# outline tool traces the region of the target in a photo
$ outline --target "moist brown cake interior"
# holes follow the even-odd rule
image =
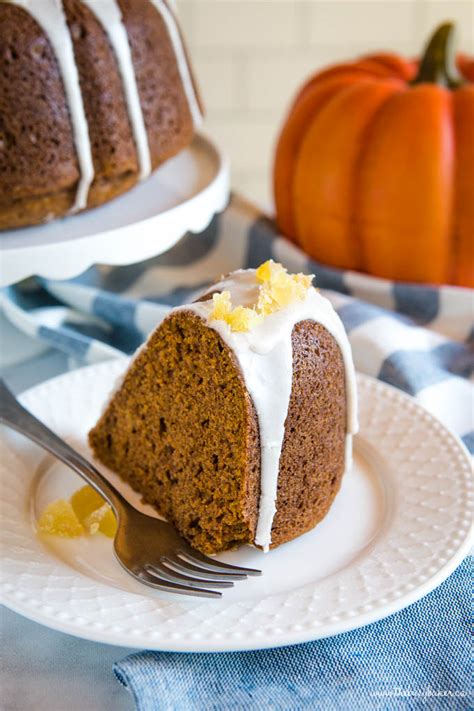
[[[178,311],[167,318],[151,338],[130,369],[122,386],[90,435],[90,443],[96,457],[123,477],[167,518],[193,546],[205,553],[219,552],[254,540],[258,514],[260,469],[260,448],[257,417],[235,356],[218,334],[190,311]],[[272,532],[272,547],[292,539],[313,527],[326,513],[339,488],[344,468],[344,447],[346,414],[344,365],[338,345],[323,327],[311,321],[297,323],[293,331],[293,384],[281,458],[276,512]]]
[[[144,501],[152,504],[198,549],[207,552],[229,548],[251,540],[255,534],[259,488],[259,439],[254,410],[232,353],[225,347],[217,333],[209,328],[195,314],[179,312],[164,322],[138,357],[102,419],[90,434],[90,443],[98,459],[118,473],[143,495]]]

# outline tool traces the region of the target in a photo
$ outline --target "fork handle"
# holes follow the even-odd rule
[[[101,473],[81,455],[21,405],[7,387],[2,379],[0,379],[0,422],[22,434],[56,457],[72,469],[104,497],[112,507],[117,517],[126,503],[122,496],[105,478]]]

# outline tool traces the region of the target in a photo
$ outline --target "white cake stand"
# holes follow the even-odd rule
[[[165,252],[187,232],[199,232],[205,229],[215,214],[223,210],[227,203],[229,194],[229,167],[226,159],[215,144],[207,137],[198,134],[190,146],[154,173],[149,179],[126,194],[103,206],[87,212],[39,226],[0,232],[0,286],[6,286],[35,275],[50,279],[67,279],[78,275],[94,264],[123,265],[138,262]]]

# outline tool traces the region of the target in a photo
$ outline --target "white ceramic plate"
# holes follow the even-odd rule
[[[77,636],[112,644],[162,650],[197,651],[241,650],[291,644],[332,635],[375,621],[408,605],[439,585],[454,569],[469,549],[472,514],[472,486],[469,456],[453,435],[414,401],[394,389],[365,376],[358,376],[361,430],[355,441],[355,462],[325,520],[313,531],[267,555],[248,546],[220,558],[263,569],[263,576],[240,582],[216,601],[160,594],[133,581],[114,559],[111,541],[102,537],[69,541],[56,538],[43,542],[35,535],[35,522],[43,507],[55,498],[68,495],[83,484],[78,477],[20,436],[3,428],[1,435],[3,563],[0,571],[5,605],[40,623]],[[85,437],[123,364],[113,361],[78,370],[41,384],[21,396],[28,408],[79,449],[86,451]],[[126,485],[118,485],[137,505],[139,499]]]
[[[0,253],[1,257],[0,288],[34,275],[52,279],[68,279],[80,274],[93,264],[121,265],[134,263],[160,254],[171,248],[187,231],[199,232],[205,229],[214,215],[224,209],[229,197],[229,163],[215,144],[208,138],[198,134],[190,146],[168,161],[147,180],[122,196],[98,208],[73,216],[38,226],[8,231],[0,231]]]

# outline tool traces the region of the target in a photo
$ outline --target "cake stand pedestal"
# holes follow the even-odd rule
[[[50,279],[68,279],[78,275],[94,264],[123,265],[135,263],[158,255],[170,249],[188,231],[199,232],[205,229],[214,215],[225,208],[229,195],[229,168],[227,160],[213,141],[202,135],[197,135],[191,145],[161,167],[146,181],[122,196],[101,207],[73,216],[38,226],[0,232],[0,286],[7,286],[34,275]]]

